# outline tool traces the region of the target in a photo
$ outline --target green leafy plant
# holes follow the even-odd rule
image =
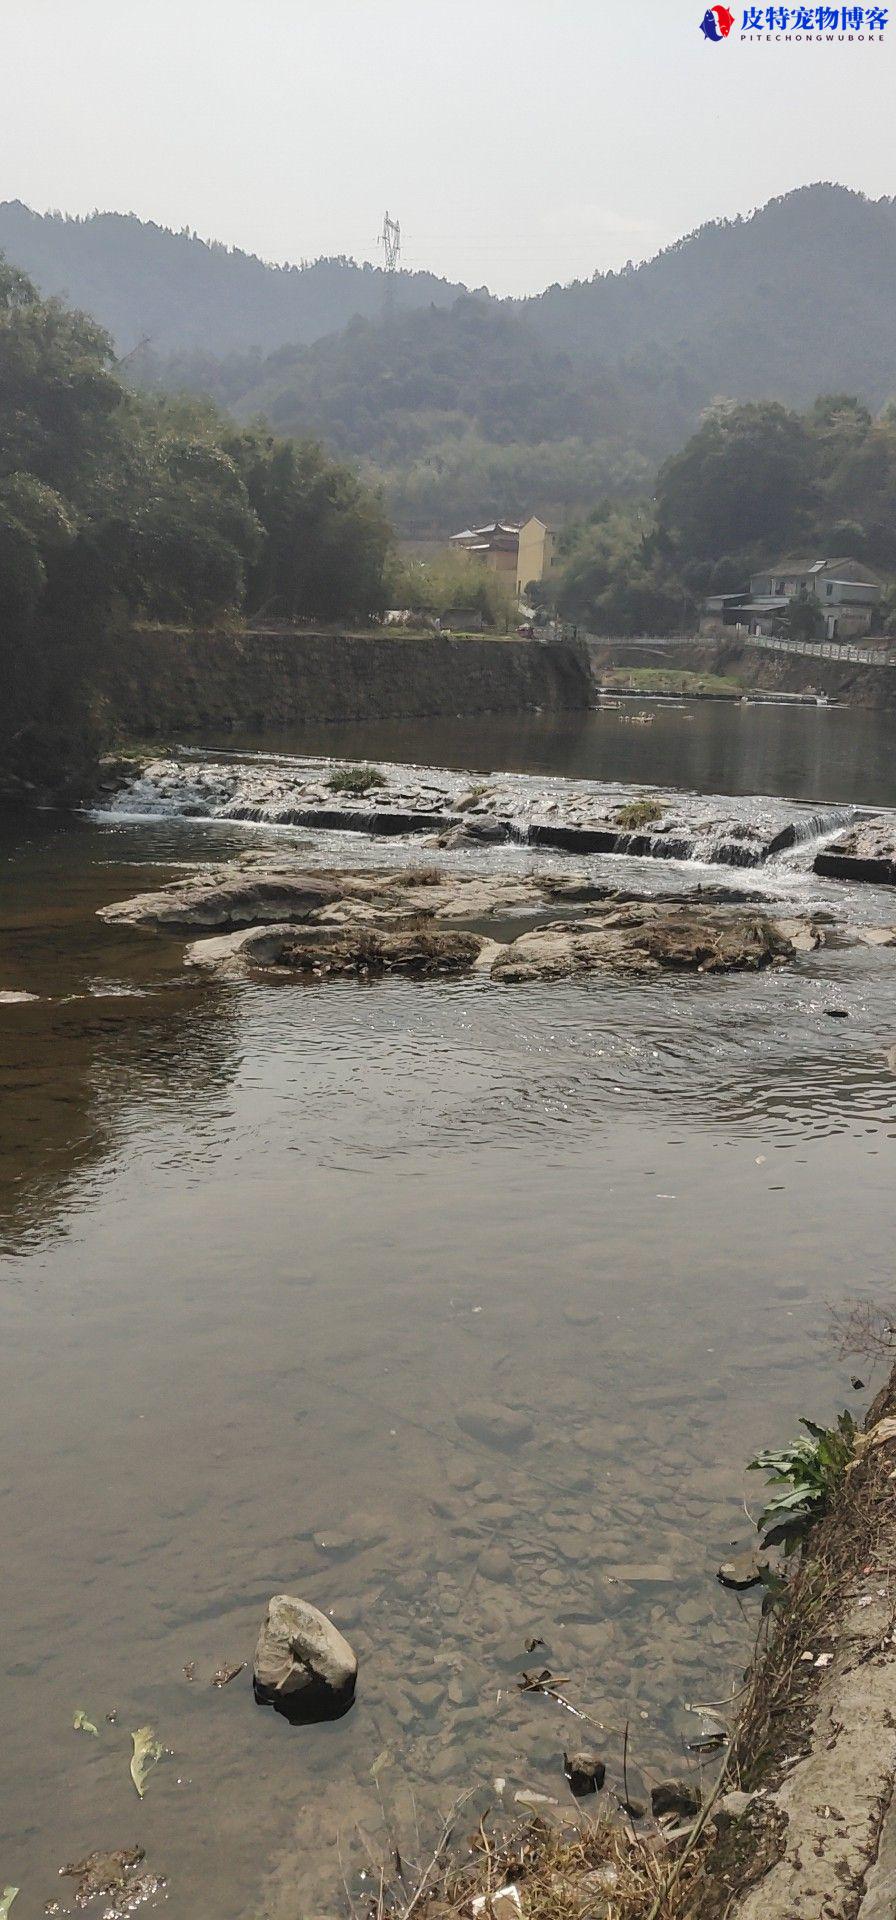
[[[338,769],[330,776],[327,783],[328,788],[335,793],[362,794],[372,788],[383,787],[386,783],[385,777],[379,769],[368,765],[361,765]]]
[[[856,1424],[849,1412],[843,1411],[834,1427],[825,1428],[808,1419],[802,1419],[800,1423],[807,1433],[780,1450],[765,1449],[749,1462],[749,1470],[765,1471],[769,1476],[767,1484],[772,1491],[758,1523],[760,1528],[783,1528],[787,1538],[795,1537],[829,1508],[854,1450]]]

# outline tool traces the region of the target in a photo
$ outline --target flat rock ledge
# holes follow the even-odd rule
[[[813,864],[815,872],[821,876],[884,885],[896,885],[896,822],[881,816],[860,823],[837,837],[817,853]]]
[[[638,976],[666,972],[715,973],[780,967],[821,942],[821,930],[724,907],[694,909],[687,905],[646,902],[615,909],[610,903],[598,917],[549,922],[502,943],[475,932],[426,927],[398,931],[367,926],[353,929],[303,929],[287,924],[251,929],[194,942],[187,951],[187,964],[226,973],[268,969],[317,979],[339,975],[372,978],[387,974],[405,974],[420,978],[480,972],[499,985],[555,980],[609,969]]]
[[[199,933],[186,952],[188,965],[226,975],[267,969],[315,980],[340,975],[366,980],[394,973],[420,979],[478,973],[501,985],[554,980],[605,970],[644,976],[664,972],[710,974],[782,967],[831,940],[884,946],[896,944],[894,928],[844,926],[825,913],[797,920],[731,887],[696,888],[693,893],[640,896],[594,883],[584,873],[511,875],[457,874],[431,867],[336,871],[277,870],[246,862],[235,868],[219,868],[100,910],[107,924],[183,936]]]

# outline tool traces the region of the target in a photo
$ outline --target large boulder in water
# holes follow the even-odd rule
[[[328,1617],[307,1601],[283,1593],[271,1597],[256,1646],[253,1664],[253,1685],[258,1704],[272,1704],[291,1719],[336,1718],[350,1706],[354,1697],[358,1661],[349,1643]]]

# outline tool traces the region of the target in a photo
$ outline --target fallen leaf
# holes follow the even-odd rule
[[[212,1678],[212,1687],[222,1688],[228,1684],[241,1673],[245,1670],[247,1663],[243,1661],[238,1664],[232,1665],[223,1662],[216,1670]]]
[[[146,1779],[152,1768],[162,1756],[164,1750],[150,1725],[137,1730],[132,1736],[134,1750],[130,1765],[130,1773],[139,1797],[144,1798]]]
[[[73,1719],[73,1730],[80,1731],[98,1737],[98,1729],[86,1716],[85,1712],[79,1709],[75,1713]]]
[[[522,1902],[516,1885],[510,1883],[490,1894],[484,1894],[474,1897],[471,1904],[471,1912],[476,1915],[490,1911],[501,1920],[504,1915],[522,1914]]]
[[[0,1897],[0,1920],[7,1920],[12,1906],[20,1890],[17,1886],[8,1886],[3,1889],[2,1897]]]

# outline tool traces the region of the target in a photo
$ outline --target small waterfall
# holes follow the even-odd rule
[[[171,816],[306,830],[339,830],[372,837],[447,836],[448,846],[509,843],[581,855],[612,855],[621,859],[663,861],[712,868],[757,869],[790,853],[792,866],[806,865],[805,847],[833,836],[861,816],[862,809],[846,806],[817,808],[771,799],[637,791],[596,782],[552,781],[525,775],[493,773],[480,785],[472,776],[447,770],[397,765],[385,767],[365,791],[341,790],[331,777],[335,762],[236,756],[202,761],[187,755],[148,764],[110,804],[116,814]]]
[[[847,826],[853,824],[858,816],[858,810],[850,805],[828,808],[800,816],[789,822],[770,842],[767,849],[767,857],[772,858],[797,846],[827,837]]]

